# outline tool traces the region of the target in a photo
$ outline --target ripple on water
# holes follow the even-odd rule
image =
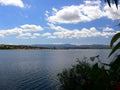
[[[23,75],[25,76],[20,79],[19,77],[19,80],[15,83],[17,83],[17,86],[18,90],[56,90],[57,86],[56,80],[57,81],[54,77],[54,79],[48,77],[52,77],[48,74],[37,72],[35,73],[34,71],[34,75],[32,72],[31,74],[27,73],[29,75]]]

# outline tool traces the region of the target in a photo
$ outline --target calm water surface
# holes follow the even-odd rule
[[[56,75],[60,72],[65,68],[71,67],[75,62],[76,64],[76,58],[82,58],[85,56],[89,57],[91,56],[100,55],[101,60],[106,60],[105,57],[109,54],[110,50],[99,50],[95,49],[93,50],[91,49],[87,50],[82,49],[84,50],[79,49],[81,50],[0,50],[0,90],[57,90],[58,86],[59,88],[59,83]]]

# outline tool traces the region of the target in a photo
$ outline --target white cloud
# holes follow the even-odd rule
[[[51,29],[58,31],[63,31],[63,32],[68,30],[64,28],[63,28],[60,26],[55,26],[54,24],[48,23],[48,25],[49,25]]]
[[[57,37],[51,34],[53,33],[45,32],[47,33],[43,33],[41,36],[49,38],[55,38]]]
[[[23,38],[27,37],[31,37],[34,38],[40,36],[40,34],[38,32],[42,31],[43,29],[41,26],[33,25],[26,24],[19,27],[17,27],[10,29],[4,30],[0,30],[0,37],[3,37],[7,35],[17,35],[17,38],[20,38],[25,37]]]
[[[113,35],[117,32],[113,32],[113,30],[112,32],[110,31],[104,32],[106,31],[100,31],[95,28],[96,27],[91,27],[90,29],[84,28],[80,30],[78,29],[74,29],[72,30],[64,28],[60,26],[56,26],[53,24],[49,24],[50,28],[56,31],[54,32],[53,33],[49,35],[49,39],[50,37],[59,38],[80,38],[95,37],[108,37]],[[113,29],[111,28],[107,28],[110,29],[112,30]]]
[[[47,37],[51,36],[51,33],[47,32],[47,33],[42,34],[42,36],[47,36]]]
[[[34,25],[24,24],[26,25],[21,25],[20,27],[16,27],[11,29],[4,30],[0,30],[0,37],[4,37],[10,35],[14,35],[18,38],[27,39],[33,38],[31,39],[36,38],[40,36],[50,38],[79,38],[77,39],[81,38],[94,37],[108,37],[114,35],[117,31],[115,33],[114,29],[113,29],[109,27],[106,27],[102,30],[104,31],[100,31],[95,28],[96,27],[92,27],[88,29],[87,28],[83,28],[79,30],[80,29],[70,29],[64,28],[60,26],[57,26],[53,24],[48,23],[50,24],[48,24],[51,30],[54,30],[51,32],[45,32],[40,34],[40,30],[41,31],[44,29],[40,26]]]
[[[70,23],[74,24],[82,22],[90,22],[90,21],[98,19],[102,17],[106,17],[113,20],[120,19],[120,14],[119,9],[117,9],[115,5],[112,5],[112,8],[111,8],[106,4],[102,6],[101,5],[101,1],[99,0],[95,1],[94,3],[91,1],[85,1],[85,3],[83,4],[77,5],[65,6],[61,8],[63,9],[58,10],[55,8],[52,9],[52,15],[50,15],[50,12],[46,11],[47,20],[51,23],[64,23],[68,24]],[[119,6],[120,8],[120,5]]]
[[[90,5],[100,5],[101,3],[101,1],[100,0],[96,0],[93,2],[92,0],[92,4],[90,0],[86,0],[85,3],[85,4]]]
[[[104,14],[106,16],[110,19],[114,20],[119,19],[120,19],[120,11],[119,13],[120,9],[120,5],[118,5],[119,8],[117,10],[115,3],[114,5],[113,3],[111,8],[107,5],[105,5],[104,10],[105,11]]]
[[[114,31],[114,29],[109,27],[104,27],[106,28],[103,28],[104,33],[105,32]]]
[[[8,5],[17,6],[22,8],[25,7],[24,2],[23,4],[22,0],[0,0],[0,4],[7,6]]]
[[[21,33],[21,34],[16,37],[18,38],[22,38],[27,39],[33,35],[30,33]]]
[[[43,28],[41,26],[33,25],[26,24],[19,27],[23,30],[22,31],[26,32],[31,31],[29,32],[33,31],[34,32],[43,30]]]
[[[40,33],[33,33],[32,37],[30,38],[36,38],[40,36]]]
[[[40,33],[32,33],[34,34],[30,33],[22,33],[18,35],[17,38],[26,39],[32,38],[33,39],[38,37],[39,35],[40,37]]]
[[[38,36],[40,36],[40,33],[34,33],[33,35],[37,37]]]
[[[98,4],[100,4],[100,1],[96,1],[96,3],[94,3],[94,4],[87,1],[83,4],[79,4],[81,5],[75,6],[76,5],[62,7],[62,9],[60,10],[54,9],[56,8],[52,9],[54,13],[50,16],[47,15],[49,14],[45,15],[48,16],[47,18],[49,22],[54,23],[75,23],[82,22],[86,22],[97,19],[103,16],[102,14],[103,14],[101,10],[100,11],[100,6]],[[97,6],[96,4],[97,3]]]
[[[22,33],[18,35],[17,38],[26,39],[32,38],[33,39],[38,37],[39,36],[41,35],[38,33],[32,33],[34,34],[30,33]]]

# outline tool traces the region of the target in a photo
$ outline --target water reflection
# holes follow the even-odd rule
[[[56,74],[60,72],[65,68],[69,67],[76,62],[76,58],[80,58],[84,56],[94,56],[100,54],[102,54],[103,57],[110,52],[108,51],[110,50],[104,51],[106,50],[56,50],[52,51],[48,50],[2,50],[4,51],[0,51],[0,90],[57,90],[59,83],[57,79]]]

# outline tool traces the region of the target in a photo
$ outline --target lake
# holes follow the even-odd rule
[[[64,68],[68,68],[75,64],[77,59],[75,58],[79,58],[82,59],[84,56],[89,57],[93,56],[100,55],[100,59],[103,61],[106,61],[107,55],[109,54],[110,50],[108,49],[102,50],[104,49],[79,49],[77,50],[0,50],[0,90],[57,90],[59,86],[59,83],[57,78],[57,74],[63,70]]]

